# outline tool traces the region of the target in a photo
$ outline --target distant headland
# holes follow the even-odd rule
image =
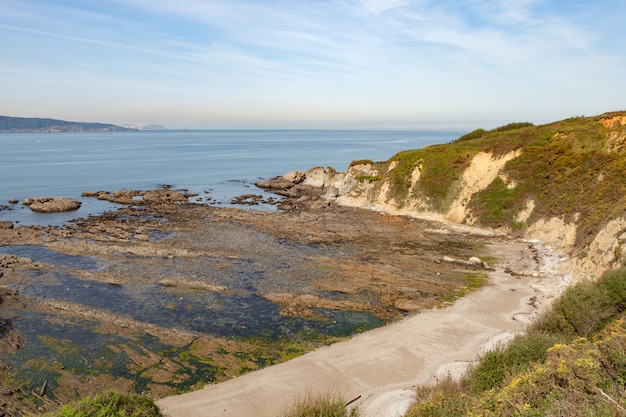
[[[135,131],[139,129],[132,127],[123,127],[112,124],[68,121],[48,118],[26,118],[20,117],[0,116],[0,133],[42,133],[65,132],[100,132],[123,131]]]

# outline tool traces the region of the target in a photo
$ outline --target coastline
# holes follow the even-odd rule
[[[234,281],[241,261],[264,274],[255,276],[250,294],[276,304],[283,318],[314,319],[317,309],[358,311],[389,318],[410,315],[396,323],[355,335],[347,341],[326,346],[279,364],[260,369],[235,358],[244,346],[208,333],[171,333],[172,320],[156,325],[152,321],[132,320],[132,313],[113,310],[114,316],[97,306],[69,300],[57,304],[41,282],[44,298],[34,307],[16,305],[20,311],[38,310],[74,320],[101,320],[102,333],[127,337],[126,354],[131,353],[135,375],[152,375],[147,391],[168,416],[207,414],[219,409],[221,416],[265,415],[275,417],[308,395],[327,394],[338,395],[364,410],[375,409],[364,417],[376,416],[409,404],[414,386],[448,374],[458,375],[486,347],[507,340],[519,333],[549,298],[548,288],[558,288],[560,281],[551,275],[552,261],[538,266],[542,256],[535,243],[516,241],[494,231],[335,205],[318,198],[319,190],[312,189],[308,197],[287,198],[280,213],[183,205],[158,199],[139,210],[132,208],[87,219],[62,228],[19,227],[0,230],[0,238],[4,245],[40,245],[53,253],[90,258],[109,266],[102,270],[71,271],[78,288],[129,291],[145,286],[163,290],[153,301],[170,292],[183,303],[179,306],[171,302],[157,308],[184,311],[191,306],[177,295],[183,294],[216,297],[235,297],[252,283]],[[55,274],[56,266],[8,255],[2,285],[22,282],[30,269],[39,269]],[[192,372],[180,377],[182,356],[227,367],[219,379],[198,379]],[[179,358],[159,357],[159,353],[146,351],[140,341],[142,333],[183,349]],[[78,387],[69,379],[60,378],[82,396],[92,395],[109,376],[105,373]],[[455,293],[464,294],[467,276],[489,273],[489,281],[482,289],[458,299]],[[197,390],[206,380],[225,381],[178,397],[168,397],[183,384]],[[194,320],[214,321],[204,300]],[[485,257],[495,264],[476,266],[462,260],[475,255]],[[120,377],[121,390],[132,389],[132,381]],[[178,278],[154,281],[154,277],[174,272]],[[459,263],[444,261],[448,254],[454,256]],[[132,258],[133,274],[124,267]],[[149,353],[144,359],[132,351]],[[254,322],[241,322],[254,330]],[[125,323],[117,331],[114,323]],[[340,304],[332,294],[343,297]],[[175,326],[185,329],[181,320]]]
[[[301,357],[190,393],[158,400],[157,404],[167,417],[190,416],[243,416],[275,417],[283,414],[298,401],[308,397],[325,396],[337,396],[348,401],[358,398],[351,406],[359,407],[362,417],[396,417],[406,411],[413,401],[416,386],[432,383],[446,377],[459,378],[469,364],[476,360],[481,353],[509,340],[525,330],[526,325],[549,304],[565,285],[563,277],[553,274],[553,267],[559,264],[559,255],[542,247],[542,258],[538,258],[536,248],[528,242],[502,240],[490,247],[491,254],[502,260],[489,275],[489,282],[479,290],[458,300],[448,307],[423,311],[393,324],[357,335],[349,340],[318,349]],[[524,272],[512,275],[510,270]]]

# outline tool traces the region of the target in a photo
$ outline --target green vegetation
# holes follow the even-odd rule
[[[545,315],[535,323],[532,330],[546,332],[557,335],[566,340],[571,340],[576,337],[588,337],[601,328],[614,317],[626,311],[626,269],[606,272],[596,283],[586,282],[581,282],[567,289],[563,297],[553,304],[551,313]]]
[[[401,202],[407,198],[425,197],[436,210],[445,210],[454,198],[450,190],[456,190],[455,186],[470,163],[473,156],[480,151],[480,147],[469,144],[468,146],[462,145],[453,146],[447,145],[437,145],[416,150],[399,152],[388,161],[397,165],[389,172],[393,194],[396,200]],[[418,187],[412,189],[412,174],[415,169],[420,169],[422,173]],[[409,196],[409,191],[413,192]]]
[[[464,286],[456,289],[449,293],[444,297],[444,302],[452,302],[483,286],[484,283],[488,276],[485,272],[477,272],[475,273],[467,273],[464,277]]]
[[[351,162],[349,167],[352,167],[358,165],[373,165],[374,163],[372,160],[368,159],[364,159],[360,160],[356,160]]]
[[[310,398],[299,403],[287,414],[283,417],[358,417],[358,412],[355,408],[349,411],[347,405],[342,401],[338,399],[326,398],[318,398],[314,399]]]
[[[360,175],[362,176],[357,176],[356,179],[360,181],[364,181],[373,182],[378,181],[382,178],[380,176],[376,175]]]
[[[405,417],[445,416],[609,416],[626,414],[626,310],[626,269],[606,273],[597,283],[580,283],[569,288],[553,306],[525,335],[517,337],[510,343],[484,355],[476,366],[459,382],[444,379],[435,388],[418,388],[418,402]]]
[[[480,128],[466,134],[462,136],[457,139],[457,142],[470,140],[477,139],[485,135],[485,134],[489,132],[481,128]]]
[[[520,208],[518,204],[520,191],[518,187],[513,187],[509,188],[505,182],[500,177],[496,177],[492,183],[482,192],[479,193],[473,203],[473,207],[478,208],[477,212],[480,213],[479,218],[480,223],[484,224],[488,224],[494,227],[508,226],[514,229],[515,225],[515,216]]]
[[[114,391],[110,391],[101,395],[97,395],[92,398],[83,399],[82,401],[64,406],[55,412],[46,414],[45,417],[160,417],[162,415],[158,408],[151,399],[141,396],[133,394],[122,394]]]
[[[500,175],[487,187],[472,196],[465,206],[479,225],[489,227],[506,227],[512,230],[522,230],[537,220],[558,217],[567,222],[574,222],[577,228],[576,245],[581,248],[588,244],[608,221],[622,215],[626,206],[626,126],[620,122],[606,123],[611,117],[626,116],[626,112],[616,112],[593,117],[577,117],[536,127],[529,123],[512,123],[489,131],[478,129],[461,137],[452,143],[399,152],[386,162],[375,164],[381,178],[359,178],[363,180],[376,180],[377,188],[388,183],[390,195],[399,207],[418,202],[422,209],[446,213],[464,185],[462,176],[478,152],[487,152],[495,158],[516,152],[520,155],[505,164]],[[530,201],[534,207],[528,218],[519,221],[516,216],[529,206]],[[415,170],[419,170],[419,181],[415,181]]]
[[[511,123],[494,129],[490,131],[485,130],[480,128],[473,131],[464,135],[457,139],[457,142],[471,140],[480,138],[488,133],[495,132],[501,132],[529,127],[533,126],[533,124],[528,122],[518,122],[516,123]]]

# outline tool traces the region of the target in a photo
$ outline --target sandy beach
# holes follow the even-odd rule
[[[299,400],[308,397],[331,395],[347,401],[359,398],[351,404],[360,408],[362,417],[400,417],[412,403],[416,385],[432,383],[447,376],[458,377],[482,352],[508,340],[524,330],[541,308],[547,304],[559,290],[561,279],[543,268],[542,264],[552,265],[553,261],[541,263],[541,257],[533,259],[533,247],[527,242],[503,242],[492,245],[489,249],[493,256],[502,260],[489,275],[489,283],[481,289],[461,299],[448,308],[427,310],[391,325],[361,334],[347,341],[322,348],[298,358],[187,394],[162,399],[157,403],[167,417],[211,416],[234,417],[254,416],[261,417],[276,417],[282,415]],[[510,270],[520,271],[523,275],[511,275]]]

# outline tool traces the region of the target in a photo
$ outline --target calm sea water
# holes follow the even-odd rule
[[[262,194],[253,184],[260,178],[266,179],[295,170],[305,170],[317,166],[329,166],[344,172],[352,161],[360,159],[385,160],[402,150],[420,148],[428,145],[448,142],[460,136],[464,132],[454,131],[345,131],[223,130],[219,131],[179,131],[35,134],[0,134],[0,220],[10,220],[24,224],[60,224],[74,218],[95,214],[115,208],[113,204],[79,196],[85,191],[130,189],[149,190],[167,184],[199,194],[200,203],[221,204],[227,205],[233,197],[249,193]],[[60,196],[80,199],[83,203],[82,208],[75,212],[54,214],[35,214],[21,204],[8,204],[11,199],[21,200],[36,196]]]

